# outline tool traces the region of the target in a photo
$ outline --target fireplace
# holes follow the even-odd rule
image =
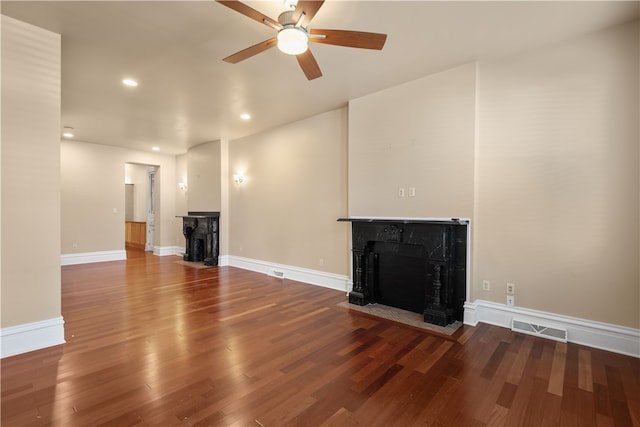
[[[217,266],[219,253],[219,212],[188,212],[187,216],[181,216],[183,220],[183,233],[186,240],[184,260],[194,262],[203,261],[206,266]]]
[[[353,289],[349,294],[349,302],[358,305],[378,303],[422,314],[425,322],[445,326],[457,320],[463,321],[463,306],[466,299],[467,221],[455,219],[438,221],[432,220],[408,219],[342,218],[338,220],[352,222]]]

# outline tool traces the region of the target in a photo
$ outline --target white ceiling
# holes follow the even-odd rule
[[[2,14],[62,34],[62,125],[74,127],[76,140],[146,150],[158,145],[163,153],[179,154],[200,143],[224,138],[232,140],[346,105],[348,101],[392,86],[476,60],[500,57],[595,31],[639,18],[640,2],[552,1],[326,1],[311,23],[310,28],[342,29],[385,33],[389,36],[382,52],[312,43],[311,48],[324,76],[310,82],[305,78],[295,58],[272,49],[237,64],[224,63],[221,58],[273,36],[275,31],[211,0],[197,1],[42,1],[1,1]],[[281,0],[247,1],[248,5],[275,19],[284,8]],[[125,76],[139,80],[138,88],[125,88],[120,82]],[[252,114],[250,122],[238,118],[243,111]]]

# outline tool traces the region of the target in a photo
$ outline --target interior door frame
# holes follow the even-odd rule
[[[157,166],[147,166],[147,204],[146,231],[146,236],[145,251],[154,251],[155,233],[155,208],[156,180]]]

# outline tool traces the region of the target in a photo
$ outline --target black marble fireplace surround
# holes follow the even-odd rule
[[[217,266],[219,253],[219,212],[195,212],[189,211],[187,216],[181,216],[183,220],[183,233],[186,239],[185,252],[183,257],[184,261],[190,261],[194,262],[203,261],[206,266]]]
[[[457,320],[463,321],[463,307],[466,295],[467,222],[456,219],[439,221],[410,219],[342,218],[338,220],[352,222],[353,289],[349,294],[349,302],[358,305],[378,303],[422,314],[425,322],[445,326]]]

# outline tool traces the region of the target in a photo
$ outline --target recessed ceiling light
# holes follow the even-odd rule
[[[138,82],[132,79],[124,79],[123,78],[122,83],[127,86],[134,87],[138,86]]]
[[[155,146],[151,148],[153,149],[151,150],[155,151],[159,151],[160,149],[159,147]]]
[[[73,138],[74,136],[72,127],[65,126],[63,129],[63,131],[62,136],[66,138]]]
[[[241,119],[243,120],[247,120],[251,119],[251,115],[247,113],[242,113],[240,116]]]

